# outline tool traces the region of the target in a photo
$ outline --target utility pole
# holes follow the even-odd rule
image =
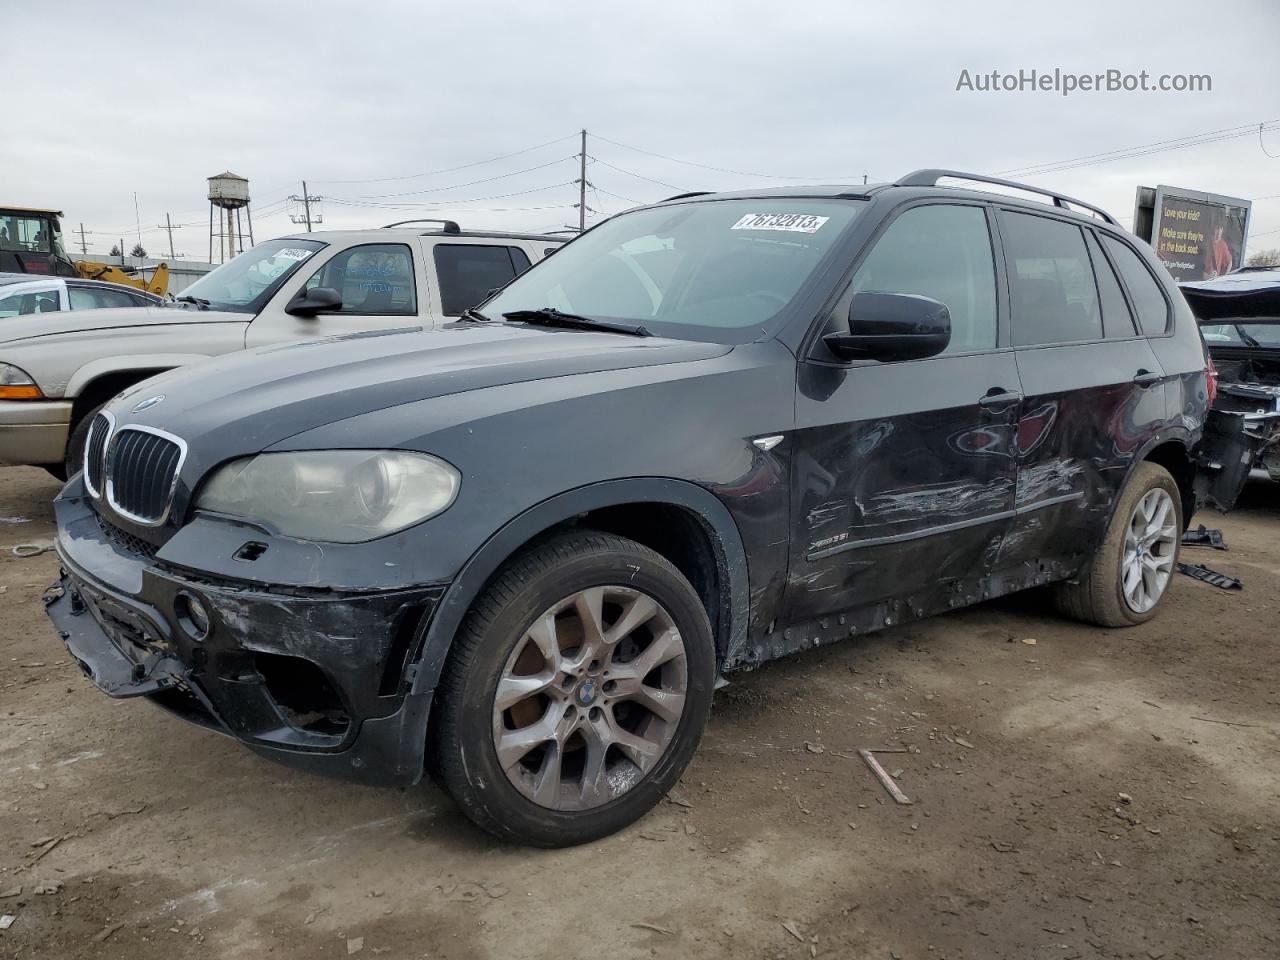
[[[579,233],[585,230],[587,180],[586,175],[586,161],[587,157],[586,145],[587,132],[584,128],[581,132],[580,169],[579,185],[580,189],[579,210]]]
[[[308,233],[312,231],[312,225],[310,207],[310,197],[308,193],[307,185],[305,179],[302,182],[302,189],[306,224]]]
[[[87,256],[87,245],[85,237],[86,232],[82,221],[79,225],[79,231],[81,239],[82,256]]]
[[[170,248],[171,259],[176,260],[176,255],[174,251],[173,236],[173,226],[171,222],[170,214],[166,212],[166,223],[165,228],[168,233]]]
[[[296,212],[297,206],[289,207],[289,215],[291,222],[299,224],[305,223],[308,232],[312,231],[313,225],[323,223],[323,212],[318,208],[313,216],[311,205],[312,201],[320,202],[324,199],[321,195],[309,195],[306,180],[302,181],[303,195],[291,195],[286,198],[289,203],[302,205],[304,212],[300,217]],[[250,238],[252,244],[252,225],[250,217]]]

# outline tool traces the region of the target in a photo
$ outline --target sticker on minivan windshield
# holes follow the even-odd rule
[[[768,230],[814,234],[828,221],[829,217],[803,214],[746,214],[729,229],[736,230]]]

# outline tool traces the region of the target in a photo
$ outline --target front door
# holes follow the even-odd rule
[[[789,622],[800,623],[838,611],[874,606],[882,612],[877,622],[892,622],[899,605],[916,615],[972,600],[1011,519],[1016,474],[1011,453],[1022,392],[1012,351],[1001,345],[996,268],[987,209],[981,204],[929,203],[908,208],[890,223],[861,262],[834,313],[833,325],[844,323],[853,294],[866,291],[925,295],[948,305],[952,323],[951,345],[939,356],[916,361],[835,363],[818,343],[813,354],[799,364],[793,480],[792,549],[787,602]]]
[[[248,347],[294,340],[305,340],[382,329],[432,326],[415,266],[414,250],[406,243],[384,242],[355,245],[339,249],[317,266],[312,262],[306,263],[301,274],[306,280],[295,277],[281,287],[250,325],[246,338]],[[287,313],[287,308],[296,296],[317,286],[335,289],[343,299],[340,307],[305,316]]]

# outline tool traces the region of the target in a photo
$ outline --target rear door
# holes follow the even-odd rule
[[[531,263],[528,253],[519,245],[504,243],[498,240],[468,240],[462,238],[423,242],[436,276],[433,307],[437,315],[445,321],[456,318],[466,309],[477,306],[492,293],[529,268]]]
[[[1002,569],[1016,568],[1031,577],[1062,572],[1053,565],[1074,566],[1101,539],[1113,505],[1136,455],[1167,419],[1163,369],[1135,321],[1132,306],[1093,230],[1072,220],[1018,209],[1001,209],[999,219],[1010,297],[1011,333],[1025,397],[1017,434],[1017,483],[1013,529],[998,558]]]
[[[859,265],[835,309],[832,325],[847,324],[849,300],[862,291],[925,295],[946,304],[952,317],[952,342],[940,356],[916,361],[834,363],[819,342],[799,366],[793,470],[792,551],[787,599],[789,622],[798,623],[836,611],[881,604],[876,623],[891,622],[898,604],[927,613],[974,595],[1009,525],[1014,495],[1013,437],[1021,395],[1014,353],[1001,342],[997,272],[988,209],[982,204],[929,202],[904,209],[883,229]]]

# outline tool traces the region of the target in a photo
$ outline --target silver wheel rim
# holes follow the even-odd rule
[[[1121,568],[1123,593],[1127,604],[1136,613],[1147,613],[1158,603],[1165,590],[1172,572],[1178,544],[1177,513],[1171,497],[1162,487],[1147,492],[1138,502],[1126,528]]]
[[[687,659],[683,640],[668,610],[642,591],[620,586],[599,586],[580,591],[553,605],[533,621],[513,648],[497,684],[493,702],[493,740],[498,762],[512,784],[533,803],[554,810],[587,810],[610,802],[636,786],[667,751],[682,716],[687,692]]]

